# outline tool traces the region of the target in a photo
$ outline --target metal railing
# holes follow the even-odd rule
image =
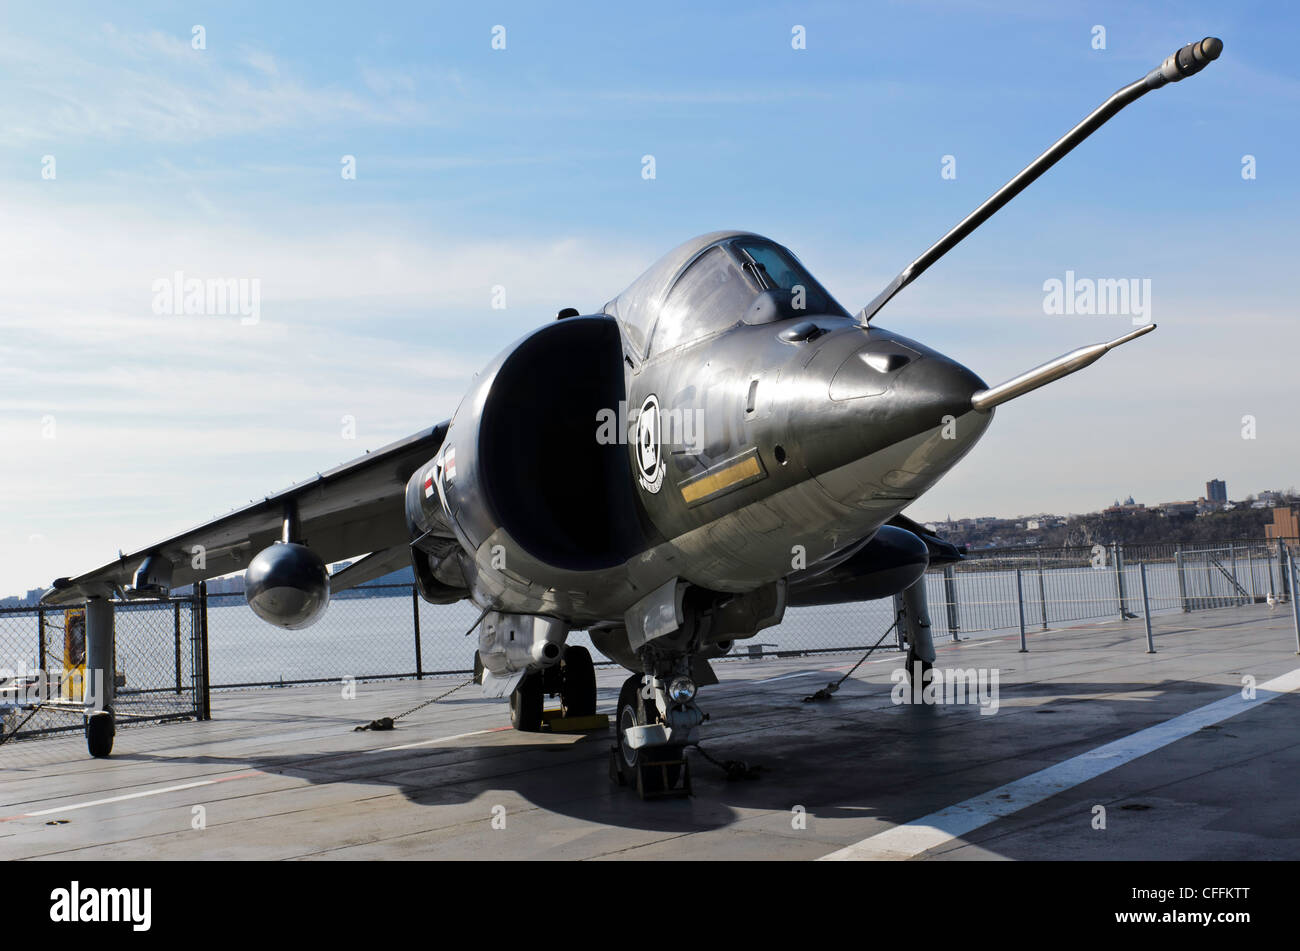
[[[1286,546],[1280,542],[1240,541],[1213,547],[1110,545],[1045,550],[1033,548],[972,551],[965,562],[927,572],[926,581],[933,631],[950,637],[1018,629],[1022,611],[1029,629],[1111,617],[1126,619],[1137,617],[1142,607],[1140,587],[1143,565],[1147,576],[1148,603],[1152,613],[1183,612],[1261,602],[1271,595],[1280,602],[1289,596]]]
[[[1030,631],[1107,618],[1131,620],[1144,615],[1140,575],[1146,570],[1149,610],[1157,614],[1263,601],[1271,591],[1280,601],[1289,590],[1276,544],[1247,540],[1218,547],[1142,546],[1093,546],[1052,550],[1033,548],[975,551],[964,562],[926,572],[925,581],[934,636],[963,637],[1019,631],[1021,616]],[[475,640],[464,636],[479,614],[468,602],[433,606],[420,600],[409,584],[362,586],[337,595],[320,621],[304,631],[282,631],[265,625],[247,610],[241,593],[208,596],[213,690],[333,682],[347,675],[358,680],[397,679],[468,673],[472,668]],[[753,642],[743,640],[728,659],[864,651],[894,619],[891,600],[790,609],[781,625],[761,631]],[[568,642],[591,646],[585,633],[573,632]]]

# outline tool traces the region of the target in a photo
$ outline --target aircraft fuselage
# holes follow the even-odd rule
[[[712,592],[745,593],[835,562],[926,491],[975,444],[992,415],[971,410],[970,396],[986,386],[971,370],[916,342],[838,313],[807,314],[785,308],[750,323],[742,312],[727,317],[725,329],[655,352],[640,351],[618,318],[607,314],[563,319],[538,329],[498,357],[477,379],[453,418],[440,455],[411,479],[407,514],[418,535],[443,527],[459,540],[461,573],[476,602],[502,611],[558,617],[575,627],[621,618],[635,602],[673,578]],[[679,267],[686,273],[702,253],[698,248]]]

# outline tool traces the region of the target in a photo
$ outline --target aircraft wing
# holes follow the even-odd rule
[[[445,421],[250,504],[77,577],[58,579],[41,600],[42,604],[63,605],[79,602],[92,595],[109,596],[129,586],[139,565],[150,555],[163,558],[172,564],[171,587],[178,587],[243,569],[254,555],[280,538],[287,504],[296,506],[299,523],[299,541],[312,549],[327,564],[360,555],[371,556],[340,572],[336,590],[367,580],[373,570],[382,574],[409,562],[407,529],[404,513],[404,489],[411,475],[438,452],[449,425]]]

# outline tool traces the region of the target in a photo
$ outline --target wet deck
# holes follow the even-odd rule
[[[1014,637],[941,645],[937,667],[998,671],[998,711],[982,716],[978,705],[896,705],[889,673],[902,662],[896,653],[870,658],[828,703],[802,703],[802,698],[852,666],[853,655],[717,663],[723,684],[700,691],[710,717],[702,746],[716,757],[761,764],[760,780],[731,782],[694,752],[692,798],[645,802],[607,779],[608,735],[524,735],[509,730],[506,706],[478,698],[472,685],[408,718],[393,732],[352,732],[355,724],[398,713],[449,688],[455,680],[358,685],[355,700],[343,701],[337,686],[215,694],[212,720],[123,729],[111,760],[91,761],[80,736],[15,742],[0,748],[0,858],[128,859],[589,858],[982,858],[1221,859],[1300,858],[1294,790],[1300,787],[1300,668],[1290,607],[1258,605],[1156,619],[1156,655],[1147,655],[1142,621],[1092,625],[1031,635],[1025,655]],[[624,673],[605,669],[599,676],[601,711],[611,712]],[[1253,701],[1241,698],[1245,675],[1261,687]],[[1097,829],[1097,805],[1105,808],[1105,829]]]

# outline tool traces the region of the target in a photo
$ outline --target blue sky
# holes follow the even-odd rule
[[[448,416],[473,373],[510,342],[567,305],[595,311],[663,252],[695,234],[732,226],[760,231],[792,247],[847,308],[857,309],[913,257],[1116,88],[1143,75],[1177,47],[1211,33],[1224,38],[1224,56],[1203,73],[1136,102],[889,305],[876,321],[955,356],[993,383],[1076,346],[1125,333],[1127,316],[1045,316],[1043,282],[1072,270],[1084,277],[1151,279],[1156,332],[1080,374],[1004,408],[978,448],[910,513],[922,517],[1094,510],[1125,494],[1148,502],[1196,497],[1209,477],[1226,478],[1232,496],[1297,483],[1295,252],[1298,244],[1296,9],[1280,3],[753,3],[749,4],[542,5],[142,4],[0,11],[0,252],[0,592],[18,591],[87,568]],[[261,281],[261,321],[153,313],[151,283],[174,274]],[[341,156],[356,156],[356,180],[340,177]],[[1257,417],[1257,439],[1240,438],[1245,414]],[[940,177],[942,156],[956,156],[956,179]],[[791,49],[793,26],[806,28],[807,49]],[[1241,178],[1245,154],[1256,156],[1257,179]],[[490,307],[493,285],[506,288],[506,309]],[[493,26],[505,26],[506,49],[491,49]],[[656,178],[641,178],[645,154],[655,156]],[[204,27],[206,49],[191,47],[193,25]],[[1092,48],[1095,25],[1106,27],[1106,49]],[[56,177],[41,178],[44,156],[54,156]]]

